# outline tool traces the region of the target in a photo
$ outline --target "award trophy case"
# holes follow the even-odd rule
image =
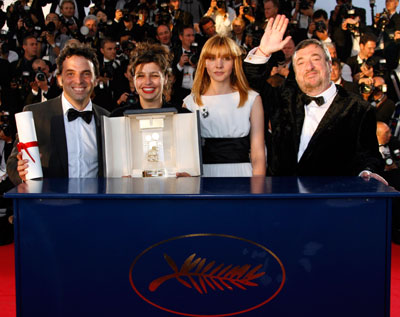
[[[123,117],[102,117],[102,124],[105,177],[121,177],[125,176],[138,177],[175,177],[177,172],[185,172],[193,176],[201,176],[201,164],[199,122],[197,113],[186,113],[178,114],[175,108],[132,110],[126,111]]]

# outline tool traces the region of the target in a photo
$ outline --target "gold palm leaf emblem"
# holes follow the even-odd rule
[[[149,285],[149,290],[153,292],[157,290],[157,288],[165,282],[171,279],[175,279],[183,285],[189,288],[194,288],[201,294],[207,293],[209,288],[215,291],[218,290],[223,291],[227,289],[232,291],[236,287],[243,290],[247,290],[247,287],[255,287],[259,285],[253,281],[265,275],[265,272],[258,272],[262,265],[258,265],[253,268],[248,264],[240,266],[226,265],[222,264],[215,266],[215,260],[206,265],[207,259],[197,258],[195,253],[186,258],[179,271],[178,267],[172,258],[165,254],[163,255],[166,261],[172,269],[173,273],[160,277],[152,281]]]

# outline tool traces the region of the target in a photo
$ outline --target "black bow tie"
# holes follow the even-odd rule
[[[312,97],[305,94],[303,94],[302,97],[302,101],[304,105],[309,105],[313,100],[318,106],[322,106],[325,102],[324,98],[322,96],[318,97]]]
[[[72,121],[80,117],[88,124],[90,123],[92,118],[93,112],[91,111],[86,111],[80,112],[76,110],[71,108],[72,109],[69,109],[67,114],[68,120],[68,121]]]

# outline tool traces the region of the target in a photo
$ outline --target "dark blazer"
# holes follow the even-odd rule
[[[299,162],[296,161],[305,114],[304,105],[301,99],[302,92],[295,81],[286,81],[285,86],[278,90],[270,88],[262,78],[263,74],[262,65],[244,63],[245,72],[251,86],[260,93],[271,122],[272,130],[272,145],[268,152],[270,156],[269,161],[269,169],[272,175],[337,176],[350,176],[357,175],[363,170],[369,170],[380,173],[383,169],[382,160],[378,148],[376,133],[376,123],[375,110],[369,103],[362,100],[360,96],[347,92],[341,86],[337,86],[338,92],[333,102],[324,116],[309,143]]]
[[[54,99],[49,100],[45,102],[29,105],[24,107],[24,111],[32,111],[33,115],[39,148],[39,153],[41,153],[41,160],[44,178],[61,177],[68,177],[68,156],[63,114],[61,100],[61,96]],[[106,110],[93,104],[93,109],[96,126],[98,155],[98,172],[99,176],[103,176],[103,160],[102,149],[101,126],[100,120],[103,115],[108,116],[109,114]],[[17,139],[11,154],[7,162],[7,172],[11,181],[15,184],[22,183],[17,171],[17,157],[18,151],[16,145],[19,139]]]

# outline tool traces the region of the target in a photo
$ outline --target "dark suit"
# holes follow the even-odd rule
[[[24,107],[24,111],[32,111],[33,115],[39,148],[39,153],[41,153],[41,160],[44,178],[59,177],[68,177],[68,159],[67,144],[65,132],[63,111],[60,97],[44,102],[31,105]],[[104,115],[108,116],[109,113],[104,109],[93,104],[93,109],[97,135],[98,163],[98,175],[102,176],[103,171],[102,156],[102,142],[100,124],[100,117]],[[7,172],[11,181],[15,184],[22,182],[17,171],[17,157],[18,151],[15,145],[13,150],[7,162]],[[17,139],[15,144],[19,142]]]
[[[338,176],[348,176],[357,175],[363,170],[369,170],[380,173],[383,167],[376,136],[376,119],[373,107],[356,95],[349,93],[341,87],[337,86],[338,92],[311,139],[299,162],[297,160],[301,134],[305,116],[304,104],[301,100],[302,93],[296,82],[287,80],[285,86],[278,90],[268,87],[264,80],[263,65],[255,65],[244,63],[245,71],[251,86],[258,91],[262,97],[265,110],[271,121],[272,131],[272,145],[268,152],[270,156],[269,161],[269,171],[273,175]]]

